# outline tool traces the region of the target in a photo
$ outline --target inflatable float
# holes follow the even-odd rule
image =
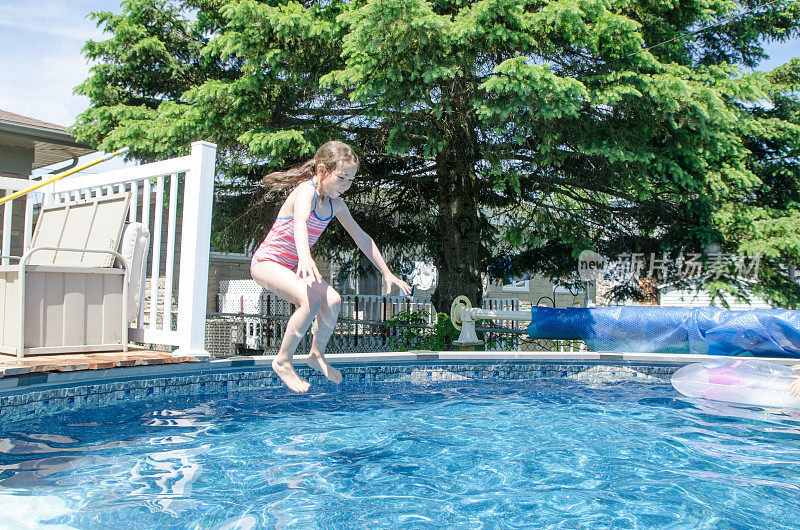
[[[800,408],[800,396],[791,394],[789,387],[796,380],[791,376],[799,376],[800,372],[793,371],[791,367],[754,359],[724,359],[686,365],[674,373],[671,379],[672,386],[684,396],[768,408]]]

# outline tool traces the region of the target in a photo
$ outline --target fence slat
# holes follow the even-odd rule
[[[161,240],[162,228],[163,206],[164,176],[158,176],[156,182],[156,196],[154,208],[154,227],[152,232],[153,250],[151,268],[150,301],[150,329],[164,329],[157,326],[157,304],[160,273]]]
[[[138,182],[134,181],[130,183],[131,196],[131,200],[129,214],[129,222],[136,222],[136,219],[138,207]]]
[[[150,208],[151,182],[149,178],[145,178],[144,182],[142,200],[142,214],[141,221],[150,231],[152,237],[153,232],[150,223]],[[141,282],[140,302],[141,300],[139,315],[137,325],[140,329],[144,327],[144,320],[145,306],[144,302],[145,298],[145,288],[146,282]],[[151,283],[153,280],[153,276],[151,275]],[[150,329],[153,329],[152,324]]]
[[[178,190],[178,174],[171,174],[170,179],[168,221],[167,246],[165,284],[164,309],[163,315],[164,329],[172,330],[172,302],[173,286],[175,243],[176,222]]]

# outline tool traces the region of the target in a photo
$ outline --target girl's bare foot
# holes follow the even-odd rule
[[[308,391],[310,384],[298,376],[290,362],[276,358],[272,362],[272,367],[275,372],[287,386],[291,390],[298,393],[304,393]]]
[[[309,353],[306,363],[309,366],[323,373],[327,379],[338,384],[342,382],[342,376],[340,371],[328,363],[326,359],[320,354]]]

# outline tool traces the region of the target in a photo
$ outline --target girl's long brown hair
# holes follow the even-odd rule
[[[295,187],[302,182],[313,178],[318,164],[323,164],[329,171],[335,169],[339,162],[358,165],[359,161],[358,156],[350,146],[343,142],[337,141],[328,141],[318,148],[313,158],[298,166],[284,171],[278,171],[270,173],[262,178],[261,185],[271,191],[275,191]]]

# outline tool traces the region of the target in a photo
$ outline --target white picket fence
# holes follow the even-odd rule
[[[254,280],[224,280],[220,282],[220,289],[217,299],[217,306],[220,313],[227,314],[245,315],[242,319],[244,326],[243,341],[246,348],[259,349],[261,345],[260,341],[263,334],[264,317],[288,317],[294,312],[294,307],[271,292],[258,285]],[[428,297],[416,297],[411,299],[401,296],[358,295],[343,295],[339,321],[383,322],[404,311],[423,311],[427,313],[427,321],[430,325],[435,319],[433,308]]]
[[[218,312],[224,315],[242,315],[243,328],[239,339],[247,349],[261,349],[267,317],[289,317],[294,310],[293,306],[259,285],[254,280],[224,280],[220,282],[220,289],[217,299]],[[358,328],[352,333],[357,337],[361,328],[368,328],[372,324],[382,324],[399,314],[406,312],[419,312],[425,315],[425,320],[428,325],[433,325],[436,321],[435,310],[429,297],[414,297],[379,295],[343,295],[339,319],[339,323],[351,323]],[[487,309],[504,310],[518,310],[520,301],[515,298],[484,298],[483,307]],[[517,323],[510,321],[504,321],[493,324],[516,328]]]
[[[145,223],[150,229],[151,243],[147,266],[149,293],[145,293],[145,282],[142,283],[141,299],[145,300],[135,323],[129,330],[129,340],[155,345],[178,346],[175,355],[208,356],[204,346],[211,220],[214,184],[216,145],[205,142],[194,142],[187,156],[96,174],[77,175],[63,179],[4,205],[3,232],[0,254],[10,256],[12,234],[23,234],[23,252],[29,249],[33,230],[35,206],[90,198],[128,191],[132,195],[128,221]],[[32,185],[30,180],[0,178],[0,187],[5,196]],[[24,203],[23,227],[16,226],[12,213],[15,203]],[[0,263],[9,264],[8,258],[2,258]]]
[[[293,311],[292,306],[252,280],[224,280],[220,282],[217,306],[220,313],[290,316]],[[423,311],[427,313],[427,323],[435,322],[433,307],[429,297],[416,297],[373,295],[343,295],[340,318],[376,321],[385,321],[402,312],[415,311]]]

